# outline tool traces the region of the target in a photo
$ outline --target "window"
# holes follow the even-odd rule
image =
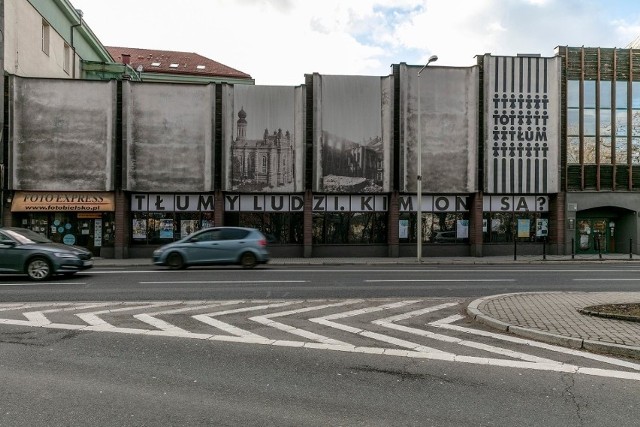
[[[348,213],[329,212],[327,213],[313,213],[313,244],[366,244],[387,243],[387,226],[388,216],[386,212],[368,213],[362,213],[358,212]]]
[[[483,241],[486,243],[500,243],[513,242],[515,238],[519,242],[545,242],[548,236],[549,214],[546,212],[484,212],[483,217]]]
[[[63,70],[68,74],[69,74],[70,66],[70,61],[71,51],[70,46],[66,43],[64,44],[63,63]]]
[[[468,212],[422,212],[422,237],[424,243],[446,243],[469,244],[468,234],[469,216]],[[407,222],[408,232],[406,238],[400,237],[400,243],[417,243],[417,231],[416,227],[417,213],[412,212],[410,213],[401,213],[399,219]]]
[[[50,26],[47,22],[43,20],[42,23],[42,51],[47,55],[49,55],[50,33]]]
[[[266,237],[269,244],[303,244],[303,212],[278,213],[270,212],[226,212],[224,219],[224,224],[228,226],[237,226],[253,228],[260,230]]]

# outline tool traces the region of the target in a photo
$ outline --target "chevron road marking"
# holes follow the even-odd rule
[[[213,318],[218,316],[255,311],[301,303],[303,301],[289,301],[287,302],[282,302],[248,307],[211,313],[192,316],[195,319],[233,335],[243,339],[250,340],[250,342],[261,343],[273,343],[275,340],[270,340],[257,334],[245,330]],[[228,340],[229,336],[213,335],[209,339],[215,340],[218,339]]]
[[[145,334],[149,332],[148,330],[133,328],[119,328],[112,325],[97,316],[100,314],[110,314],[119,312],[144,309],[170,305],[175,305],[175,302],[160,302],[156,303],[147,303],[143,305],[138,305],[141,303],[124,303],[130,306],[127,307],[119,308],[88,313],[80,313],[75,315],[90,325],[85,327],[84,330],[97,331],[107,331],[134,334]]]
[[[182,313],[190,311],[207,309],[213,307],[218,307],[228,305],[235,305],[245,302],[240,300],[238,301],[227,301],[208,304],[196,303],[187,303],[189,306],[181,308],[168,310],[158,311],[150,313],[136,314],[133,317],[158,329],[172,336],[181,336],[186,337],[192,335],[199,335],[202,337],[209,337],[212,335],[202,334],[196,334],[162,320],[155,317],[159,315],[176,314]],[[156,333],[158,331],[151,331],[150,334]]]
[[[44,310],[27,312],[27,320],[0,319],[0,324],[106,332],[147,335],[159,335],[232,342],[335,351],[364,354],[374,354],[427,360],[464,363],[478,365],[586,375],[640,381],[640,372],[622,371],[587,367],[532,358],[537,361],[502,359],[457,355],[381,334],[371,332],[334,322],[336,320],[391,309],[396,309],[422,301],[408,300],[315,318],[310,321],[391,344],[396,348],[374,347],[357,347],[348,343],[332,345],[331,341],[311,342],[303,341],[271,340],[221,322],[208,322],[216,320],[211,317],[302,303],[307,301],[288,301],[241,308],[194,316],[201,319],[210,318],[205,323],[223,326],[227,331],[242,334],[237,336],[183,333],[181,327],[174,331],[169,323],[156,323],[162,327],[158,330],[115,327],[97,316],[133,310],[142,310],[181,304],[190,306],[161,312],[155,311],[149,316],[171,312],[187,311],[218,303],[210,301],[188,302],[183,301],[161,302],[128,302],[116,303],[119,308],[108,309],[87,313],[75,313],[77,317],[85,321],[89,326],[51,323],[46,317],[46,313],[89,309],[115,303],[65,303],[0,304],[0,311],[17,310],[50,307]],[[483,336],[591,359],[621,366],[638,371],[640,366],[620,360],[508,336],[457,326],[450,323],[463,319],[459,314],[429,323],[434,327]],[[250,318],[262,322],[271,321],[271,317],[291,315],[365,300],[352,300],[341,303],[320,305]],[[392,324],[424,311],[445,308],[441,305],[381,319],[385,322]],[[279,329],[284,327],[289,332],[322,340],[326,337],[276,323]],[[256,301],[226,301],[218,304],[226,305]]]
[[[251,317],[250,320],[290,333],[325,344],[343,346],[352,346],[352,345],[344,342],[326,337],[312,332],[270,320],[275,317],[280,317],[328,308],[354,304],[364,300],[349,300],[344,302],[310,307],[260,316]]]
[[[462,332],[469,334],[493,338],[498,340],[530,346],[552,351],[576,356],[636,370],[640,370],[640,365],[609,357],[576,350],[568,348],[520,338],[510,335],[503,335],[487,331],[473,329],[450,324],[465,318],[460,315],[454,315],[449,317],[432,322],[429,325],[439,328]]]
[[[372,323],[393,329],[445,342],[452,343],[502,355],[505,356],[538,363],[560,363],[547,358],[543,358],[527,354],[472,341],[464,340],[446,335],[438,334],[425,330],[395,324],[394,322],[405,320],[442,309],[458,305],[458,303],[447,303],[429,307],[423,309],[373,321]],[[459,320],[465,318],[461,316]]]
[[[87,325],[65,324],[52,323],[44,314],[65,311],[72,311],[105,306],[111,303],[95,303],[79,305],[76,305],[72,303],[60,303],[52,304],[42,303],[40,304],[29,304],[21,306],[24,309],[31,308],[56,306],[56,308],[46,310],[23,312],[23,316],[29,320],[16,320],[0,319],[0,323],[11,324],[23,326],[28,326],[43,327],[65,329],[84,329]],[[18,307],[5,308],[8,309],[14,309]],[[1,310],[4,311],[5,307]]]
[[[410,349],[414,351],[441,354],[453,355],[452,353],[444,352],[440,350],[386,335],[349,326],[334,322],[335,319],[342,319],[389,309],[393,309],[420,302],[420,300],[414,300],[410,301],[404,301],[382,305],[377,307],[372,307],[334,314],[317,318],[308,319],[312,322],[370,338],[392,344],[396,346]]]

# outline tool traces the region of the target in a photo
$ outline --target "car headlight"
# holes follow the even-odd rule
[[[78,259],[78,258],[75,254],[63,252],[54,252],[54,255],[59,258],[67,258]]]
[[[155,250],[154,249],[153,254],[154,256],[158,256],[162,254],[164,250],[165,249],[160,248]]]

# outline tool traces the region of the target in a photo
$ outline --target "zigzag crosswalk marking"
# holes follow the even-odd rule
[[[381,301],[377,300],[351,299],[338,301],[318,300],[291,300],[287,301],[265,300],[128,302],[74,302],[12,303],[0,304],[0,326],[5,325],[145,335],[290,347],[389,356],[490,366],[587,375],[640,381],[640,364],[501,334],[471,328],[454,324],[464,319],[460,314],[451,314],[451,310],[458,310],[463,301],[457,300],[449,301],[422,299]],[[501,343],[508,346],[568,355],[625,369],[617,370],[566,363],[537,355],[502,347]],[[269,331],[293,335],[298,338],[293,340],[271,338],[265,335],[272,335]],[[458,345],[479,354],[469,355],[453,353],[451,349]],[[77,319],[70,323],[54,322],[52,318],[70,318]],[[436,317],[440,312],[443,317],[425,323],[420,316]],[[244,327],[235,326],[240,315]],[[340,339],[329,336],[332,331],[340,335]],[[140,326],[130,327],[131,320],[138,322]],[[419,340],[428,340],[435,344],[427,345]],[[447,349],[434,347],[441,342]],[[314,317],[306,318],[311,313],[321,313]],[[260,329],[252,328],[251,324],[260,325]],[[385,317],[373,318],[383,312]],[[347,311],[335,311],[348,306]],[[275,320],[289,318],[291,322]],[[349,337],[360,343],[355,345]],[[200,332],[189,331],[193,327]]]

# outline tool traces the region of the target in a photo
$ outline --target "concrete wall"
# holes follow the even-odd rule
[[[214,149],[215,85],[148,84],[129,82],[123,82],[123,132],[125,177],[122,188],[129,191],[170,192],[205,192],[214,190]]]
[[[10,173],[9,188],[17,190],[64,191],[109,191],[114,189],[114,169],[116,105],[116,81],[98,82],[44,79],[31,79],[12,76],[9,81],[9,143]]]
[[[422,191],[438,193],[471,193],[477,191],[477,149],[478,95],[478,68],[474,66],[461,68],[429,66],[423,70],[418,81],[418,72],[420,67],[400,64],[400,157],[398,164],[400,171],[400,192],[416,192],[418,135],[421,134],[422,144]],[[421,132],[417,129],[420,121]],[[421,117],[417,118],[419,109]]]

